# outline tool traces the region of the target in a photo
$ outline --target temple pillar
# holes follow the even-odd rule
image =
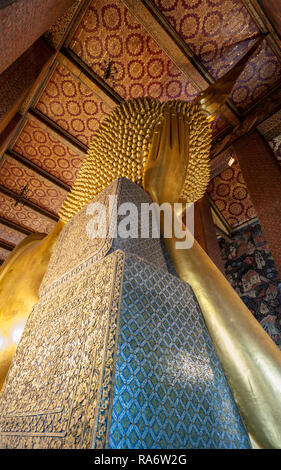
[[[207,195],[206,195],[194,204],[194,236],[197,241],[209,256],[217,267],[224,273],[224,266],[217,239],[215,226],[213,220],[211,212],[210,205]]]
[[[281,259],[280,244],[281,222],[281,171],[276,159],[271,149],[259,133],[255,130],[237,140],[233,146],[252,202],[255,209],[265,237],[279,273],[281,273]]]
[[[53,60],[55,56],[55,52],[43,38],[39,38],[30,48],[0,75],[0,132],[2,133],[4,129],[10,126],[22,104],[33,88],[40,83]]]

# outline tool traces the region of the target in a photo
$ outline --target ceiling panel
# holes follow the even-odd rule
[[[236,162],[233,166],[228,168],[219,175],[212,179],[209,186],[208,191],[210,197],[229,225],[233,229],[256,217],[255,211],[253,206],[238,163]]]
[[[45,125],[35,120],[28,119],[17,139],[13,147],[14,150],[21,155],[27,158],[32,162],[49,173],[55,176],[62,181],[72,186],[84,158],[68,146],[66,144],[61,138],[57,138],[49,132]]]
[[[45,233],[49,233],[53,229],[56,224],[56,222],[42,215],[30,208],[25,206],[20,202],[17,206],[15,200],[4,194],[0,192],[0,216],[10,221],[27,228],[28,229],[35,232]]]
[[[102,101],[87,87],[61,64],[58,63],[51,77],[36,106],[40,111],[51,119],[63,129],[87,146],[89,146],[94,134],[105,117],[111,111],[106,103]]]
[[[0,240],[7,242],[13,245],[16,245],[22,241],[26,236],[26,235],[5,225],[1,223],[0,224]]]
[[[94,0],[90,4],[70,43],[69,47],[97,74],[105,80],[123,99],[135,98],[141,96],[148,96],[161,99],[163,101],[174,99],[194,100],[198,92],[155,42],[127,9],[120,0],[115,0],[109,3],[105,0]]]
[[[23,196],[24,198],[29,200],[38,206],[48,210],[56,215],[58,211],[67,195],[67,192],[36,173],[22,164],[13,159],[12,157],[5,155],[0,168],[0,184],[6,188],[11,190],[15,193],[19,195],[24,191]]]
[[[1,247],[0,248],[0,260],[1,262],[5,261],[11,252],[11,251],[5,249]]]
[[[252,46],[260,32],[250,14],[240,0],[173,0],[169,1],[159,0],[154,0],[155,5],[186,43],[213,78],[217,80],[233,67],[238,61]],[[281,67],[279,61],[265,40],[260,46],[247,65],[234,87],[231,98],[240,111],[244,111],[268,92],[271,87],[281,80]]]

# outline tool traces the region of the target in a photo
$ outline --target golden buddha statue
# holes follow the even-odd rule
[[[155,99],[141,98],[122,103],[105,119],[95,136],[75,182],[59,213],[60,220],[52,232],[45,238],[28,236],[14,251],[2,266],[0,273],[0,307],[2,323],[13,328],[27,316],[38,299],[38,291],[59,233],[66,222],[114,180],[122,175],[143,186],[155,203],[195,202],[203,196],[209,181],[209,155],[211,136],[208,114],[213,115],[224,102],[252,52],[253,47],[239,62],[235,68],[191,103],[176,101],[161,103]],[[179,277],[190,284],[197,298],[203,317],[239,409],[248,431],[258,446],[265,448],[279,448],[281,443],[281,353],[250,312],[222,274],[195,240],[192,247],[186,250],[176,250],[176,237],[165,239],[166,245]],[[15,348],[0,353],[0,378],[3,383],[9,363],[13,356]],[[179,213],[178,224],[183,224]]]

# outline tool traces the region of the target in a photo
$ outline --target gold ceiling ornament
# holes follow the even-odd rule
[[[66,222],[118,177],[125,177],[138,184],[142,185],[155,126],[160,125],[165,118],[165,111],[171,110],[181,116],[188,126],[188,131],[185,135],[187,142],[186,166],[181,195],[181,201],[194,202],[203,196],[210,180],[209,156],[211,141],[211,133],[210,124],[205,113],[199,103],[191,103],[175,100],[162,103],[156,99],[144,97],[134,99],[124,102],[115,108],[103,122],[94,137],[88,151],[87,157],[80,170],[71,191],[59,212],[61,220]]]

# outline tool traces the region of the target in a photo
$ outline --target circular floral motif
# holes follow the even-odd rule
[[[229,204],[229,211],[232,215],[237,216],[241,215],[243,211],[243,205],[239,202],[233,202]]]
[[[162,53],[161,49],[158,46],[154,40],[149,36],[148,36],[146,40],[147,48],[149,53],[153,55],[160,54]]]
[[[254,89],[252,93],[253,99],[256,99],[260,97],[268,92],[270,88],[268,84],[264,84],[260,85],[257,85]]]
[[[160,78],[163,75],[164,71],[164,63],[162,59],[160,58],[153,58],[151,59],[150,59],[147,65],[147,70],[150,77],[154,79],[156,78]]]
[[[115,71],[113,79],[115,81],[120,81],[124,80],[125,76],[125,69],[124,64],[119,61],[114,60]]]
[[[98,113],[98,106],[96,102],[92,100],[85,100],[82,104],[84,112],[88,115],[92,116],[93,115]]]
[[[64,119],[58,118],[60,119],[56,119],[58,120],[56,121],[58,125],[68,131],[69,131],[69,126],[68,122]]]
[[[241,200],[243,200],[247,198],[248,194],[247,189],[243,186],[235,186],[232,193],[234,199]]]
[[[136,80],[141,79],[144,75],[144,66],[142,61],[140,60],[134,59],[136,60],[131,60],[128,65],[128,74],[131,80]]]
[[[163,85],[160,83],[162,82],[153,82],[149,84],[148,89],[148,96],[153,98],[158,99],[162,97],[163,93]]]
[[[50,147],[46,145],[40,145],[38,148],[40,154],[44,156],[51,156],[52,153]]]
[[[46,136],[43,131],[39,130],[35,130],[37,131],[34,131],[33,135],[34,139],[37,143],[46,143],[47,139]]]
[[[222,27],[223,21],[223,15],[218,11],[212,11],[214,12],[210,12],[204,17],[203,24],[203,32],[206,36],[210,37],[211,36],[215,36],[219,34]]]
[[[238,104],[244,103],[248,99],[249,93],[249,88],[246,86],[242,85],[238,86],[240,85],[236,86],[235,87],[232,93],[232,98],[235,103]]]
[[[215,202],[215,204],[220,211],[224,211],[226,207],[226,203],[225,201],[220,199],[217,199],[213,202]]]
[[[99,38],[95,37],[90,37],[85,40],[85,46],[87,54],[93,59],[97,59],[96,60],[101,58],[103,54],[103,44],[101,40]]]
[[[50,81],[47,86],[45,91],[47,96],[51,98],[57,98],[59,95],[59,88],[57,84],[53,81]]]
[[[178,80],[172,80],[166,84],[166,91],[167,95],[170,99],[174,99],[179,97],[181,95],[182,89],[182,83]]]
[[[269,60],[264,63],[262,63],[258,71],[258,75],[261,81],[266,80],[272,79],[277,73],[278,71],[280,74],[280,66],[279,68],[277,62],[273,60]]]
[[[64,108],[61,102],[56,100],[57,101],[51,101],[50,104],[50,109],[53,115],[58,116],[60,116],[64,115]]]
[[[227,181],[231,180],[233,178],[234,174],[234,170],[233,168],[229,168],[223,172],[220,176],[222,180]]]
[[[199,30],[200,20],[200,19],[197,15],[193,14],[187,14],[185,15],[184,15],[180,22],[179,30],[181,35],[184,39],[190,39],[195,37]]]
[[[75,131],[80,132],[85,130],[85,125],[82,119],[78,118],[74,118],[76,119],[72,119],[71,122],[72,127]]]
[[[158,0],[157,3],[159,5],[157,5],[162,12],[166,12],[171,11],[175,8],[177,4],[177,0]]]
[[[36,188],[40,187],[41,186],[41,182],[38,179],[34,178],[30,178],[29,183],[30,181],[30,185]]]
[[[95,132],[96,132],[99,127],[100,123],[98,119],[91,117],[91,118],[87,120],[87,126],[90,131]]]
[[[27,155],[31,156],[35,156],[37,155],[37,151],[34,147],[33,145],[26,145],[25,144],[24,149],[27,154]]]
[[[53,150],[56,155],[60,157],[65,155],[66,153],[66,151],[64,147],[62,147],[64,146],[60,144],[56,144],[53,146]]]
[[[129,90],[129,96],[132,98],[140,97],[145,95],[144,90],[144,88],[142,84],[137,83],[135,84],[130,85]]]
[[[230,187],[229,185],[224,183],[219,183],[221,184],[218,184],[216,191],[219,196],[222,197],[228,196],[230,192]]]
[[[108,35],[105,40],[105,46],[106,50],[110,56],[115,58],[120,57],[123,52],[123,43],[121,38],[117,35]]]
[[[143,53],[144,47],[143,38],[141,34],[137,33],[132,33],[127,37],[126,42],[126,49],[129,54],[133,56],[137,56]]]
[[[87,14],[83,19],[81,23],[82,28],[87,32],[92,33],[97,31],[99,27],[99,18],[98,14],[96,10],[93,6],[90,6],[87,10]],[[76,37],[75,40],[76,42]]]
[[[207,63],[211,62],[215,59],[217,55],[218,49],[216,41],[212,40],[209,40],[204,42],[200,45],[198,54],[203,61]]]
[[[76,101],[71,100],[66,102],[66,108],[68,112],[71,116],[79,116],[77,115],[81,114],[81,108],[78,102]]]
[[[62,91],[65,97],[70,98],[76,96],[77,91],[75,86],[71,80],[64,80],[61,85]]]
[[[56,164],[55,161],[49,158],[45,158],[47,159],[44,159],[44,164],[46,167],[46,168],[51,170],[55,168]]]
[[[254,76],[256,73],[256,66],[254,63],[248,62],[247,66],[245,68],[239,78],[239,81],[242,82],[247,82],[251,80]]]
[[[181,74],[181,73],[177,66],[169,59],[167,62],[167,72],[169,76],[175,78],[180,76]]]
[[[106,29],[111,31],[120,29],[121,23],[121,13],[120,8],[113,4],[109,4],[109,5],[104,6],[101,11],[103,25]]]
[[[64,158],[58,158],[57,162],[59,167],[63,169],[69,168],[69,162]]]
[[[140,29],[140,25],[133,17],[129,12],[127,8],[125,8],[124,11],[124,20],[127,27],[132,30]]]

